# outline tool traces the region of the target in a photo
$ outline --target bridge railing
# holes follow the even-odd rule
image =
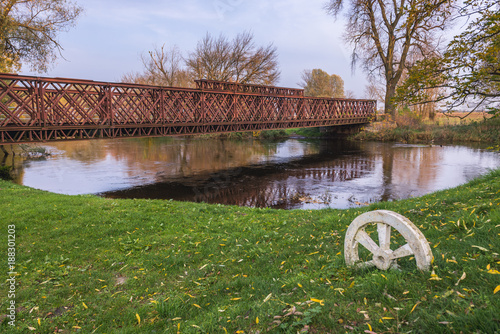
[[[244,93],[253,93],[261,95],[289,96],[296,96],[300,97],[304,96],[304,90],[291,88],[269,86],[249,84],[242,84],[233,82],[229,82],[201,79],[203,80],[195,80],[196,85],[198,89],[202,90],[223,91],[228,91]]]
[[[0,142],[14,142],[56,140],[103,137],[154,136],[216,132],[245,131],[292,127],[322,126],[366,123],[374,114],[376,101],[342,99],[308,98],[301,95],[301,90],[254,85],[246,85],[202,80],[197,82],[198,89],[180,88],[90,81],[59,78],[42,78],[9,74],[0,74]]]

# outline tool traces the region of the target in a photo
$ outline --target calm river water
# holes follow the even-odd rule
[[[234,140],[189,138],[152,138],[148,139],[125,139],[65,142],[43,145],[53,154],[47,158],[36,160],[15,160],[16,183],[61,194],[95,194],[111,198],[149,198],[229,204],[244,206],[292,209],[347,208],[384,200],[394,200],[412,197],[459,185],[500,166],[500,154],[476,147],[412,145],[381,143],[356,143],[340,140],[313,140],[291,139],[282,141]]]

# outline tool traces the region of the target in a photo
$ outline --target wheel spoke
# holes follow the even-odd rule
[[[408,256],[414,254],[409,244],[408,243],[403,246],[395,250],[392,254],[392,258],[395,259],[396,259]]]
[[[374,242],[368,234],[363,230],[359,230],[357,234],[356,235],[355,240],[365,247],[365,248],[373,254],[379,249],[378,245]]]
[[[370,261],[362,262],[361,262],[357,264],[358,268],[370,268],[375,266],[375,265],[371,259]]]
[[[377,228],[380,247],[383,250],[389,250],[390,248],[391,228],[391,226],[387,224],[381,223],[377,223]]]

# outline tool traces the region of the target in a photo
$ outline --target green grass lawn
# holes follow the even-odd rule
[[[13,333],[298,333],[496,333],[500,328],[500,281],[500,170],[463,186],[404,201],[374,204],[366,208],[344,210],[290,211],[246,208],[155,200],[112,200],[91,196],[72,196],[58,195],[0,181],[0,249],[3,256],[1,277],[8,278],[7,237],[9,225],[16,225],[16,283],[15,298],[7,298],[9,285],[3,278],[0,288],[2,314],[6,313],[10,301],[15,300],[16,311],[15,328],[9,325],[10,318],[1,317],[0,332]],[[346,229],[352,220],[361,213],[377,209],[389,209],[405,215],[419,227],[430,243],[434,257],[432,272],[419,272],[411,258],[401,261],[401,271],[347,268],[344,262],[343,243]]]
[[[442,124],[438,122],[432,123],[421,122],[416,124],[400,124],[396,127],[387,122],[378,122],[379,131],[363,131],[352,136],[354,140],[377,141],[396,141],[410,143],[430,143],[434,142],[439,143],[488,143],[498,148],[500,141],[500,117],[488,119],[461,123],[446,123]]]

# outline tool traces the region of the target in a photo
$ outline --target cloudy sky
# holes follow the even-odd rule
[[[230,38],[243,31],[252,31],[257,45],[266,45],[272,42],[278,49],[281,73],[280,86],[295,87],[300,82],[301,72],[305,69],[321,68],[331,74],[339,74],[345,80],[345,89],[353,91],[358,98],[363,98],[366,81],[362,71],[357,69],[354,76],[351,70],[349,60],[350,49],[343,43],[341,38],[344,27],[343,19],[336,21],[323,10],[326,0],[132,0],[76,0],[85,10],[74,28],[60,35],[64,59],[60,58],[45,76],[89,79],[103,81],[119,81],[124,73],[141,70],[140,54],[163,44],[168,46],[177,45],[185,54],[194,49],[198,41],[208,32],[216,36],[223,33]],[[35,74],[24,68],[22,74]]]

